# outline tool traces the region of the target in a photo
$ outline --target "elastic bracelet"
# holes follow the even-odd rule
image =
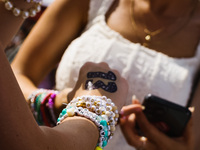
[[[5,7],[8,11],[12,11],[12,12],[16,17],[20,16],[24,19],[27,19],[29,17],[35,17],[37,13],[41,11],[41,1],[37,0],[31,0],[30,2],[34,3],[34,6],[26,10],[21,9],[14,6],[14,5],[11,1],[7,0],[0,0],[5,3]],[[28,0],[27,1],[28,3]]]
[[[50,126],[50,127],[55,126],[57,121],[56,122],[56,118],[53,108],[54,110],[54,101],[58,92],[59,91],[43,89],[38,89],[31,94],[28,99],[29,107],[30,107],[33,114],[36,120],[39,125],[43,125]]]
[[[42,93],[46,95],[43,97],[42,98],[40,108],[41,113],[43,121],[43,125],[50,126],[52,126],[50,120],[50,113],[49,115],[47,108],[46,110],[47,105],[46,105],[50,96],[51,96],[51,93],[47,93],[49,92],[45,93]]]
[[[24,0],[28,3],[32,3],[30,2],[37,3],[41,3],[43,1],[41,0]]]
[[[34,105],[35,114],[36,116],[36,120],[39,125],[43,125],[43,120],[40,107],[41,107],[41,103],[44,97],[45,97],[45,93],[41,93],[43,94],[39,94],[36,98]]]
[[[107,144],[112,137],[114,133],[115,129],[115,127],[117,124],[118,118],[119,116],[117,108],[114,103],[110,99],[105,96],[94,96],[86,95],[84,96],[78,97],[72,100],[61,112],[57,121],[57,125],[59,125],[65,118],[70,117],[77,116],[81,116],[86,118],[92,121],[98,127],[99,133],[99,138],[98,143],[96,149],[103,149]]]
[[[55,92],[54,94],[53,92],[48,100],[48,105],[47,103],[48,107],[52,120],[55,126],[56,125],[57,121],[54,111],[54,103],[56,96]]]

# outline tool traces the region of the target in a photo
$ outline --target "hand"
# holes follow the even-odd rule
[[[152,125],[147,119],[142,111],[142,106],[137,100],[133,100],[133,104],[123,107],[122,111],[122,115],[120,119],[120,125],[123,133],[126,139],[129,144],[135,147],[139,150],[193,150],[194,148],[194,138],[192,134],[192,127],[193,127],[192,123],[192,119],[189,121],[182,137],[178,138],[171,138],[167,136]],[[138,135],[136,130],[135,128],[136,120],[140,128],[145,135],[147,137],[142,137]]]
[[[68,95],[68,99],[71,100],[75,97],[83,95],[104,95],[111,99],[115,104],[118,108],[120,110],[125,103],[125,101],[127,97],[128,89],[128,85],[125,79],[121,77],[118,71],[112,69],[105,63],[96,63],[86,62],[81,68],[79,74],[78,80],[73,90]],[[89,79],[93,85],[91,90],[86,89],[89,82],[88,83]]]
[[[68,94],[72,91],[72,88],[67,88],[63,90],[58,93],[55,99],[55,102],[54,109],[56,117],[58,117],[60,113],[60,112],[67,106],[62,103],[66,103],[67,104],[68,103],[68,99],[67,98]]]

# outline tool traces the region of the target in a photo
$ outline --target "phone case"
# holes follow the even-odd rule
[[[143,104],[144,107],[145,105],[144,113],[149,121],[156,126],[159,130],[163,132],[167,135],[171,137],[179,137],[182,135],[185,128],[191,116],[191,113],[188,108],[182,106],[171,102],[162,98],[156,96],[151,94],[148,94],[145,98]]]

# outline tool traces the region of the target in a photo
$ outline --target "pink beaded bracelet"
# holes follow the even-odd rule
[[[56,118],[54,111],[54,103],[56,96],[58,93],[58,91],[52,90],[43,89],[39,89],[35,91],[28,97],[28,102],[32,112],[35,118],[38,123],[39,124],[41,125],[52,126],[50,127],[55,126],[57,121]]]

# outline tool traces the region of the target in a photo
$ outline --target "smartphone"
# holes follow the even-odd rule
[[[179,137],[182,135],[185,128],[191,116],[191,113],[189,109],[180,105],[173,103],[167,100],[151,94],[146,95],[143,102],[143,106],[146,108],[143,111],[149,121],[154,125],[161,131],[165,133],[167,135],[171,137]]]

